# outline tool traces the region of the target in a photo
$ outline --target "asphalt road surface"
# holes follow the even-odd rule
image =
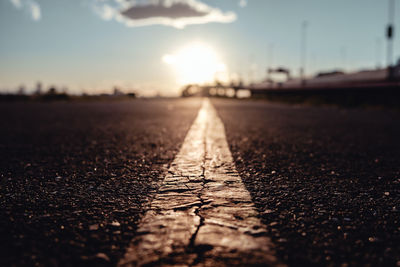
[[[381,266],[400,266],[400,113],[380,110],[349,110],[337,108],[307,107],[291,106],[252,101],[229,101],[219,100],[213,102],[225,124],[228,141],[238,170],[260,212],[278,251],[278,256],[291,266],[329,265],[348,266],[360,265]]]
[[[132,238],[141,214],[145,212],[148,199],[157,188],[167,166],[178,152],[183,140],[197,113],[201,103],[199,99],[183,100],[137,100],[124,102],[64,103],[13,103],[0,105],[0,175],[1,179],[0,200],[0,266],[32,266],[36,263],[47,266],[106,265],[115,265],[123,255]]]
[[[162,100],[138,100],[119,102],[17,103],[0,103],[0,266],[72,266],[91,264],[113,266],[121,259],[135,234],[139,220],[148,208],[149,201],[159,187],[169,165],[177,154],[201,104],[201,99],[166,99]],[[213,103],[225,126],[227,139],[240,175],[250,193],[275,247],[278,258],[289,266],[314,265],[346,265],[400,266],[400,193],[400,115],[399,111],[290,106],[250,100],[243,101],[214,99]]]

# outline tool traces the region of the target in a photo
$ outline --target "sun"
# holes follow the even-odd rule
[[[216,52],[211,47],[201,43],[193,43],[184,47],[173,54],[167,54],[163,56],[162,61],[173,67],[178,77],[178,82],[181,84],[202,84],[213,81],[218,78],[217,76],[226,73],[226,66],[219,58]]]

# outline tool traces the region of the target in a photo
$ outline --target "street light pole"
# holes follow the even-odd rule
[[[301,80],[303,85],[305,85],[306,68],[307,44],[307,31],[308,23],[307,21],[303,21],[302,23],[301,36],[301,50],[300,75]]]
[[[382,66],[382,61],[384,53],[383,52],[382,40],[380,38],[376,38],[375,56],[376,65],[376,69],[380,69]]]
[[[387,39],[387,65],[390,70],[393,65],[393,45],[394,27],[395,7],[395,0],[389,0],[389,4],[388,17],[389,21],[388,23],[386,35]]]
[[[270,70],[274,69],[273,68],[273,57],[274,49],[274,45],[273,43],[269,43],[268,47],[267,56],[267,77],[268,83],[270,80]]]

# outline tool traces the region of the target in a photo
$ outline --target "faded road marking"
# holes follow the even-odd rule
[[[251,200],[249,193],[244,186],[237,172],[227,143],[223,124],[209,100],[205,99],[197,117],[187,135],[180,151],[174,160],[158,192],[151,203],[150,209],[141,220],[136,236],[127,250],[124,258],[119,262],[120,266],[245,266],[275,266],[280,265],[277,261],[272,249],[272,243],[266,235],[265,227],[258,218],[258,214]]]

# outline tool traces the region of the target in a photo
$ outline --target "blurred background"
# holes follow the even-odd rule
[[[129,94],[133,96],[179,96],[186,85],[234,85],[239,87],[264,89],[280,87],[296,88],[305,85],[304,80],[309,80],[308,85],[336,82],[385,81],[398,75],[396,71],[390,72],[387,67],[396,68],[400,43],[395,41],[395,27],[399,24],[400,5],[394,0],[377,1],[373,0],[334,1],[322,0],[261,0],[185,0],[141,0],[137,1],[123,0],[1,0],[0,5],[0,33],[2,37],[0,48],[0,94],[41,94],[45,92],[71,95],[118,94]]]

